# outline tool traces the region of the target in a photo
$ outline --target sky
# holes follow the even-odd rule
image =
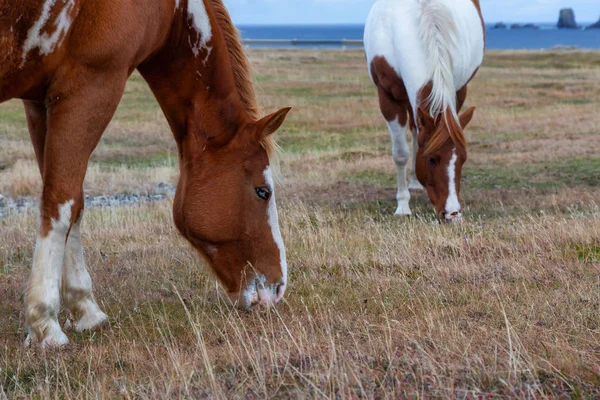
[[[248,24],[283,24],[364,23],[374,0],[224,0],[231,14],[235,24],[241,25]],[[484,17],[487,22],[553,22],[558,20],[559,9],[568,7],[573,8],[578,22],[596,22],[600,16],[600,0],[480,0]]]

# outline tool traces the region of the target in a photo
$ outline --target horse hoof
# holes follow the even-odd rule
[[[68,344],[69,342],[68,338],[65,333],[61,329],[57,322],[56,326],[50,325],[46,330],[46,336],[40,341],[36,336],[36,335],[30,332],[27,337],[24,344],[27,347],[33,346],[39,342],[39,346],[44,349],[53,348],[57,348],[62,347]]]
[[[107,315],[100,311],[96,313],[89,313],[85,315],[79,320],[75,323],[74,328],[76,332],[92,331],[90,332],[99,331],[110,327]]]
[[[409,185],[409,190],[416,191],[423,191],[424,189],[424,187],[417,181],[411,181]]]
[[[408,205],[399,205],[395,213],[396,216],[403,216],[405,217],[413,215]]]

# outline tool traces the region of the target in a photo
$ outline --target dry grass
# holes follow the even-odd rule
[[[108,209],[90,209],[86,215],[84,240],[98,298],[111,318],[112,330],[98,334],[69,334],[72,343],[64,350],[47,352],[23,348],[22,296],[33,251],[36,215],[32,212],[0,219],[0,352],[0,398],[56,397],[193,398],[286,398],[309,397],[328,398],[473,397],[600,396],[600,146],[600,53],[490,53],[470,91],[469,103],[480,106],[469,132],[470,158],[465,166],[463,195],[468,221],[460,227],[435,226],[424,194],[414,198],[415,219],[394,219],[394,167],[389,154],[390,144],[364,64],[363,55],[357,51],[251,51],[261,91],[261,103],[270,111],[285,104],[296,107],[279,138],[286,152],[279,198],[282,228],[289,255],[291,285],[284,304],[274,310],[239,313],[223,299],[213,277],[199,265],[193,253],[172,227],[169,202]],[[94,156],[85,186],[91,193],[151,192],[159,181],[172,182],[176,178],[173,141],[153,100],[139,77],[132,78],[118,114]],[[0,192],[6,196],[37,195],[38,177],[18,102],[0,106]]]

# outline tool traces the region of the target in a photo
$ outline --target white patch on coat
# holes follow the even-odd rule
[[[457,194],[456,185],[456,162],[457,160],[456,149],[453,149],[451,158],[449,162],[447,171],[448,181],[448,196],[446,201],[445,210],[447,218],[452,218],[452,213],[456,212],[460,212],[460,206]]]
[[[193,53],[197,57],[202,49],[205,49],[208,53],[204,62],[206,63],[212,49],[208,44],[212,38],[212,29],[209,16],[204,3],[204,0],[188,0],[188,16],[193,22],[193,28],[197,31],[199,35],[198,39],[194,41],[189,36],[189,43]]]
[[[177,10],[179,8],[180,0],[175,0],[175,10]]]
[[[71,200],[59,207],[58,219],[51,221],[51,229],[45,237],[38,236],[34,253],[32,270],[27,295],[26,316],[29,329],[29,336],[26,342],[39,342],[43,346],[60,346],[68,343],[68,339],[61,329],[57,319],[60,308],[60,292],[62,276],[62,268],[65,251],[65,242],[70,225],[71,215],[71,209],[75,200]]]
[[[267,210],[268,222],[271,228],[273,238],[279,250],[280,256],[280,263],[283,283],[287,286],[287,263],[286,252],[280,229],[278,219],[278,213],[276,203],[274,188],[274,182],[270,166],[268,166],[263,173],[266,183],[271,190],[272,194],[270,198]]]
[[[41,56],[53,53],[55,49],[61,45],[69,30],[73,21],[71,14],[75,6],[75,0],[68,0],[64,2],[63,7],[53,23],[53,32],[50,34],[42,32],[48,23],[51,15],[51,10],[55,5],[58,0],[46,0],[43,6],[41,14],[39,18],[29,30],[23,46],[23,50],[22,59],[24,64],[28,53],[37,47]]]

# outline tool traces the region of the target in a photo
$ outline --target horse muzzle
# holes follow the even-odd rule
[[[247,311],[257,305],[268,307],[274,306],[277,303],[283,298],[286,288],[286,283],[282,280],[279,281],[273,284],[266,284],[266,279],[263,274],[252,279],[244,290],[239,293],[230,293],[229,296],[232,302],[239,308]]]
[[[440,214],[439,219],[442,223],[453,224],[457,224],[462,222],[462,214],[460,211],[456,211],[449,213],[448,212],[444,211]]]

